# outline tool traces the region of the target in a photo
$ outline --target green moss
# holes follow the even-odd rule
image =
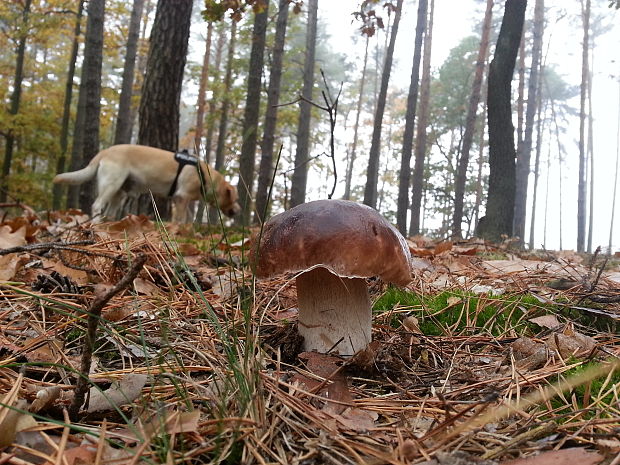
[[[476,333],[483,332],[497,336],[509,333],[520,334],[526,331],[528,326],[525,317],[547,313],[535,297],[525,295],[499,296],[479,295],[461,291],[446,291],[431,295],[422,295],[390,287],[377,301],[373,308],[375,314],[398,310],[398,314],[403,313],[412,314],[418,318],[420,328],[423,333],[429,335],[453,335],[465,333]]]

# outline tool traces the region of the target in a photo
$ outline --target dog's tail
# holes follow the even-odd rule
[[[96,175],[99,165],[100,156],[98,155],[94,157],[86,167],[80,170],[62,173],[55,176],[52,183],[61,184],[66,184],[77,185],[82,184],[94,178]]]

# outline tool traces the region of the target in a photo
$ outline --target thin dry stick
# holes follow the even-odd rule
[[[135,259],[132,265],[123,278],[110,290],[94,299],[87,312],[88,316],[88,325],[83,347],[83,352],[81,361],[80,374],[76,384],[75,396],[69,410],[70,417],[73,421],[77,421],[77,416],[81,407],[84,402],[89,384],[89,378],[88,376],[92,358],[92,354],[96,337],[96,333],[102,310],[109,300],[129,286],[137,276],[147,259],[146,255],[140,254]]]

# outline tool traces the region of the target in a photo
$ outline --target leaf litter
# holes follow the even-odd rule
[[[229,240],[221,231],[202,233],[169,224],[165,231],[143,216],[130,216],[119,222],[91,225],[80,211],[52,212],[44,220],[31,212],[0,224],[1,295],[0,320],[0,412],[1,462],[19,465],[46,463],[271,463],[510,464],[589,463],[620,462],[620,397],[618,381],[620,290],[617,268],[602,272],[602,258],[547,252],[526,255],[512,249],[510,242],[497,247],[480,241],[438,243],[420,236],[409,241],[417,272],[407,291],[423,298],[448,294],[440,308],[396,301],[389,311],[374,314],[373,343],[353,357],[302,352],[296,328],[297,310],[294,275],[252,283],[251,272],[245,265],[250,236]],[[104,308],[88,376],[93,384],[88,404],[74,423],[65,414],[72,399],[85,337],[85,311],[97,293],[118,283],[135,255],[147,254],[147,262],[131,287],[112,298]],[[383,283],[368,281],[375,301],[390,291]],[[491,306],[496,314],[486,321],[480,316]],[[439,329],[438,335],[428,331],[429,320]],[[455,321],[441,320],[452,311]]]

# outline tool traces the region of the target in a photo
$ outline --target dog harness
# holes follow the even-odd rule
[[[174,159],[178,164],[178,168],[174,179],[168,194],[169,198],[173,196],[176,190],[178,183],[178,179],[181,172],[184,167],[188,165],[196,166],[202,179],[203,174],[198,161],[198,157],[190,153],[185,149],[181,151],[174,154]]]

